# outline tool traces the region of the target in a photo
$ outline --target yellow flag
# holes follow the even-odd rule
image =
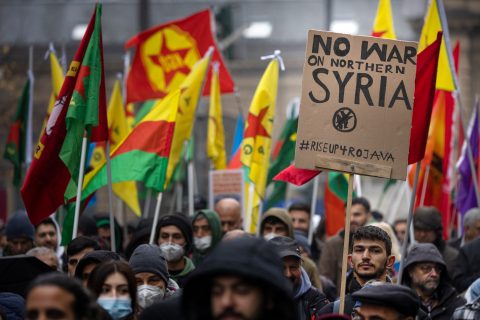
[[[436,40],[438,31],[442,31],[442,27],[438,9],[436,0],[431,0],[419,41],[418,50],[420,52],[425,48]],[[453,77],[453,71],[450,67],[445,43],[445,39],[443,36],[440,52],[437,71],[436,88],[441,90],[454,91],[455,87]]]
[[[260,203],[265,195],[266,182],[269,165],[271,145],[271,136],[273,127],[279,74],[278,59],[273,59],[269,64],[256,90],[251,103],[247,120],[245,126],[241,152],[241,162],[246,171],[247,181],[246,191],[247,189],[247,204],[246,228],[251,232],[255,232],[259,214]],[[253,184],[253,199],[248,200],[252,194],[251,189]]]
[[[206,55],[194,65],[190,72],[180,86],[180,90],[181,92],[173,139],[168,163],[167,174],[165,183],[165,187],[168,186],[181,156],[181,152],[185,141],[190,139],[196,113],[196,109],[201,92],[204,79],[210,63],[211,55],[211,51],[208,51]],[[162,101],[157,101],[154,107]]]
[[[221,102],[220,93],[220,89],[218,71],[217,65],[212,72],[212,77],[210,95],[210,103],[207,138],[207,155],[212,160],[214,168],[217,170],[226,169],[226,162],[225,141]]]
[[[47,113],[43,122],[42,128],[39,140],[40,140],[46,126],[49,117],[56,101],[62,85],[64,80],[64,74],[59,62],[56,56],[53,52],[50,52],[49,57],[50,57],[51,77],[52,88],[52,92],[49,99],[49,103],[47,109]]]
[[[396,39],[396,36],[394,28],[392,13],[390,0],[379,0],[377,12],[372,32],[372,36],[381,38],[392,39]]]
[[[112,149],[119,145],[131,131],[131,127],[128,125],[126,113],[123,107],[123,100],[120,87],[120,82],[116,80],[109,103],[108,108],[108,124],[110,133],[109,136]],[[137,183],[133,181],[114,183],[112,187],[113,191],[122,201],[126,203],[131,210],[138,216],[141,215],[136,184]]]

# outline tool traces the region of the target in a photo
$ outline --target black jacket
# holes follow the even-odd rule
[[[446,269],[446,265],[441,254],[433,244],[428,243],[415,244],[409,252],[406,258],[402,283],[407,286],[412,287],[412,280],[409,274],[409,269],[419,262],[433,262],[439,264],[442,269],[439,286],[435,291],[433,296],[437,302],[434,308],[430,310],[427,306],[421,304],[421,309],[429,316],[425,319],[439,320],[450,319],[456,308],[466,303],[465,299],[459,295],[455,289],[450,283],[450,278]]]
[[[303,294],[300,298],[297,306],[299,315],[298,316],[298,320],[306,320],[315,319],[319,313],[320,310],[329,303],[324,294],[316,288],[312,286],[308,291]]]
[[[246,237],[219,243],[212,253],[204,260],[200,267],[196,269],[188,276],[183,290],[182,301],[182,309],[187,320],[207,320],[212,319],[211,304],[211,292],[212,282],[215,277],[221,275],[227,275],[239,277],[259,286],[263,291],[271,297],[273,306],[264,312],[263,319],[273,319],[292,320],[296,319],[291,284],[283,274],[283,262],[277,254],[274,247],[263,239]]]
[[[480,277],[480,237],[466,244],[460,248],[459,253],[457,257],[456,262],[452,276],[454,285],[459,292],[465,291],[476,279]]]
[[[351,315],[353,311],[354,303],[352,299],[351,294],[361,289],[362,287],[358,281],[357,281],[353,275],[353,271],[350,271],[347,275],[346,290],[345,301],[344,314]],[[319,315],[324,315],[332,313],[338,313],[338,311],[334,310],[335,302],[331,302],[323,307],[319,312]],[[391,281],[387,278],[388,282]],[[339,306],[338,302],[337,303]]]

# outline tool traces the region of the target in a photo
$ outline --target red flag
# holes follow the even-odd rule
[[[31,221],[34,225],[40,222],[54,212],[64,201],[64,193],[71,178],[77,179],[79,177],[72,177],[65,163],[60,159],[59,154],[66,136],[66,117],[74,89],[83,88],[83,82],[85,74],[82,74],[81,67],[85,53],[95,27],[96,15],[101,13],[98,5],[91,18],[83,38],[67,73],[58,97],[40,141],[35,149],[34,158],[27,174],[21,190],[21,194],[28,214]],[[108,138],[108,128],[106,118],[106,109],[103,73],[103,48],[99,40],[102,59],[101,67],[102,77],[100,82],[98,126],[92,127],[91,141],[99,141]]]
[[[170,92],[178,88],[196,62],[206,53],[210,46],[214,47],[212,62],[219,61],[219,72],[220,88],[222,93],[229,93],[234,91],[234,84],[217,47],[212,33],[211,14],[210,10],[204,10],[188,17],[157,26],[132,37],[125,45],[125,49],[136,46],[136,52],[127,80],[127,103],[161,98]],[[204,88],[204,95],[208,95],[210,90],[211,69],[210,68]]]
[[[283,170],[272,179],[278,181],[282,181],[291,183],[300,186],[310,181],[316,176],[322,172],[318,170],[303,169],[297,168],[292,164]]]
[[[409,154],[408,159],[408,164],[416,163],[424,157],[429,128],[435,93],[435,85],[436,81],[438,60],[442,38],[442,32],[438,32],[436,41],[431,44],[418,54],[417,59],[417,64],[415,84],[414,105],[412,117],[412,124],[410,138]]]

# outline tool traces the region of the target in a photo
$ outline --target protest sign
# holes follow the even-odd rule
[[[302,84],[302,91],[296,149],[295,167],[307,169],[326,169],[380,177],[405,180],[408,154],[415,82],[417,44],[413,42],[399,41],[310,30],[308,36]]]
[[[220,170],[210,171],[209,176],[209,208],[214,209],[215,203],[223,198],[234,198],[240,202],[241,204],[245,203],[245,191],[244,173],[242,169],[238,169],[236,170]],[[245,216],[244,207],[242,204],[242,218],[246,217]]]

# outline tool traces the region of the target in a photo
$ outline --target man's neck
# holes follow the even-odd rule
[[[183,257],[181,259],[177,261],[173,261],[167,262],[168,266],[168,270],[171,271],[180,271],[184,269],[186,264],[185,261],[185,257],[181,256]]]
[[[354,276],[357,282],[363,287],[365,284],[367,282],[373,279],[370,278],[368,279],[363,278],[356,274],[354,274]],[[375,279],[376,281],[387,282],[387,274],[385,273],[379,277]]]

